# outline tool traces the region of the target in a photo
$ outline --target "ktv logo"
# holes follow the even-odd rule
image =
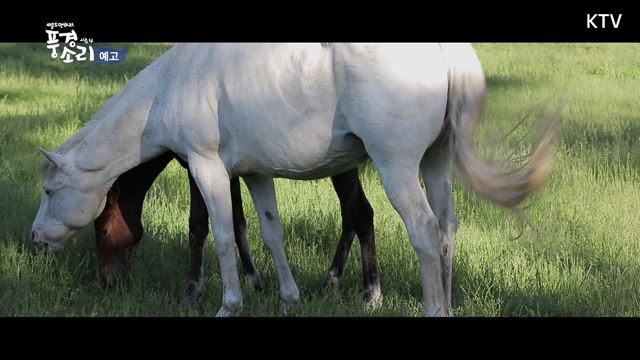
[[[607,28],[609,21],[614,29],[619,28],[621,20],[622,14],[617,14],[617,17],[614,17],[614,14],[587,14],[587,29],[593,28],[594,29],[603,29]]]

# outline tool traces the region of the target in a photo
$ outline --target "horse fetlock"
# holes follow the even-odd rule
[[[281,311],[284,316],[289,315],[299,307],[300,303],[299,301],[294,302],[290,302],[284,301],[280,304]]]
[[[338,273],[336,269],[331,269],[327,275],[325,281],[325,288],[326,290],[337,289],[341,287],[342,283],[342,277],[338,275]]]
[[[257,272],[253,272],[255,273],[248,273],[244,274],[244,277],[247,284],[252,288],[259,291],[263,289],[263,287],[261,279]]]
[[[216,317],[231,317],[239,315],[241,313],[242,307],[236,308],[229,308],[223,304],[216,314]]]
[[[379,284],[371,286],[365,290],[363,295],[364,297],[364,308],[366,312],[374,311],[382,307],[383,301],[383,296]]]
[[[294,305],[299,303],[300,301],[300,297],[298,287],[294,286],[290,289],[282,289],[281,292],[281,300],[286,304]]]
[[[201,277],[197,280],[189,280],[186,290],[186,294],[193,299],[195,299],[199,298],[204,291],[205,289],[204,279]]]
[[[430,307],[425,307],[423,314],[424,317],[452,317],[453,313],[451,308],[443,305],[444,306]]]
[[[237,314],[241,311],[243,304],[242,300],[242,296],[239,294],[229,294],[228,292],[223,296],[223,301],[222,308],[225,308],[235,314]]]
[[[291,278],[291,281],[287,281],[282,284],[280,288],[280,294],[283,305],[290,308],[298,304],[300,300],[299,290],[295,282]]]

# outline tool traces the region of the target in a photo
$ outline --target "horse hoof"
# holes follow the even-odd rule
[[[340,288],[342,282],[340,277],[339,277],[333,270],[328,273],[326,278],[325,281],[325,290],[328,291]]]
[[[106,290],[115,288],[120,283],[120,279],[119,278],[115,278],[101,277],[100,280],[100,284],[102,288]]]
[[[300,298],[299,291],[296,286],[295,288],[289,290],[281,294],[281,309],[285,316],[286,315],[291,312],[296,308],[297,308],[300,303]]]
[[[294,312],[299,306],[300,302],[299,301],[295,302],[284,302],[284,300],[281,304],[281,311],[284,316],[287,316]]]
[[[454,317],[452,309],[444,310],[443,308],[439,308],[434,310],[425,309],[425,310],[423,314],[424,317]]]
[[[203,279],[201,279],[197,281],[190,280],[187,285],[187,287],[185,291],[186,296],[190,297],[195,300],[196,300],[201,296],[204,291],[205,287]]]
[[[229,309],[225,306],[221,306],[215,317],[232,317],[237,316],[241,312],[241,308],[235,309],[237,310]]]
[[[383,295],[378,288],[377,291],[367,292],[365,295],[364,304],[364,308],[365,312],[369,313],[381,308],[383,304]]]
[[[197,291],[194,287],[190,286],[188,286],[184,294],[180,303],[181,307],[190,307],[196,305],[199,301],[203,293],[203,291]]]

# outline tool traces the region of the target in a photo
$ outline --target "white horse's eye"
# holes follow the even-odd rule
[[[43,188],[45,195],[50,196],[51,196],[53,192],[52,191],[52,190],[45,188]]]

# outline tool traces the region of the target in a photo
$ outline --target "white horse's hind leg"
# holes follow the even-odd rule
[[[260,221],[263,240],[268,250],[271,254],[274,260],[279,281],[281,298],[286,306],[292,305],[299,302],[299,291],[291,272],[286,255],[283,241],[284,235],[277,207],[274,183],[271,177],[256,174],[254,175],[243,177],[251,194]]]
[[[219,259],[223,289],[222,305],[216,316],[229,316],[239,313],[242,307],[242,298],[235,254],[235,243],[232,212],[232,205],[230,191],[230,180],[224,164],[216,154],[213,158],[207,158],[195,153],[190,153],[188,157],[189,167],[191,173],[198,186],[206,204],[209,213],[216,245],[216,251]]]
[[[404,221],[410,239],[419,259],[421,269],[424,309],[424,316],[447,316],[440,262],[439,239],[439,232],[438,221],[427,201],[425,194],[420,185],[419,174],[419,161],[409,161],[405,160],[376,162],[376,158],[371,156],[378,169],[387,195],[391,203]]]
[[[440,234],[439,251],[446,310],[447,315],[453,315],[451,304],[451,294],[452,262],[454,254],[454,248],[455,236],[457,228],[457,220],[453,201],[452,186],[452,160],[447,147],[445,143],[438,143],[428,150],[421,165],[421,170],[427,190],[429,203],[433,210],[439,222]]]

